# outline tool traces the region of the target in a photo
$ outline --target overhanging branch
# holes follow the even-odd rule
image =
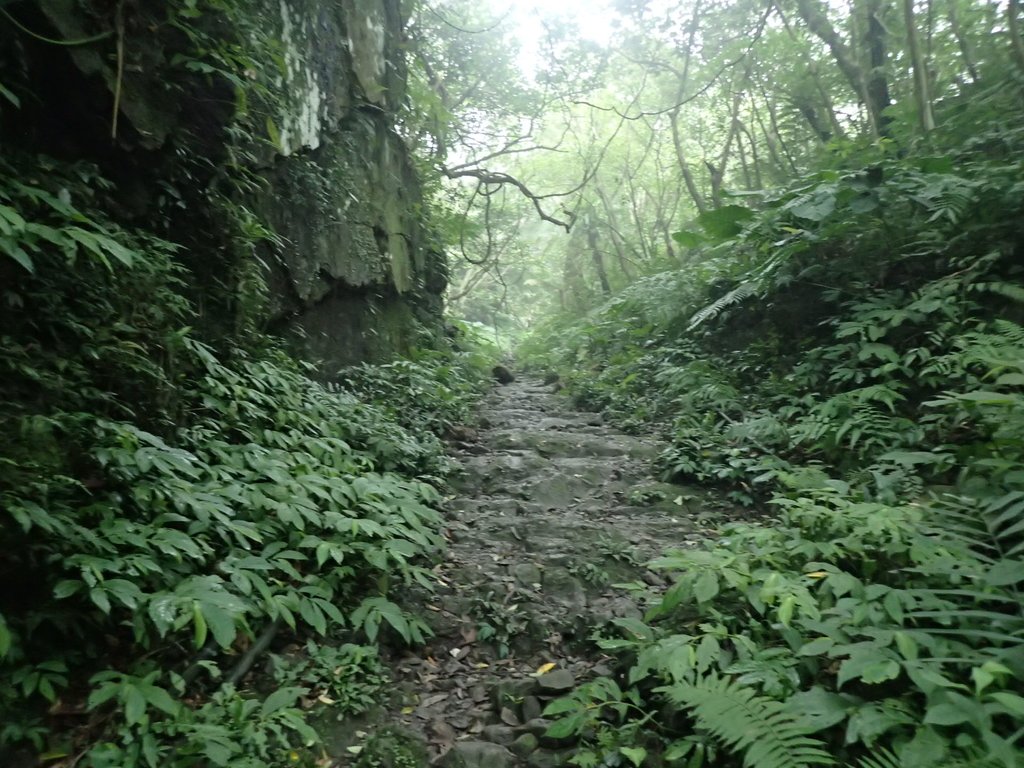
[[[561,227],[569,232],[574,222],[575,216],[570,215],[568,221],[557,218],[547,213],[541,204],[542,200],[557,195],[538,195],[531,191],[525,183],[506,173],[490,171],[478,168],[456,169],[443,168],[442,173],[449,179],[468,178],[477,179],[481,184],[508,185],[515,187],[527,198],[531,201],[541,219]]]

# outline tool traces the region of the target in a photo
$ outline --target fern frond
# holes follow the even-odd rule
[[[689,331],[718,316],[721,312],[730,307],[739,304],[753,296],[758,292],[759,286],[756,282],[745,281],[709,305],[703,308],[693,315],[686,329]]]
[[[877,754],[859,759],[856,768],[903,768],[903,762],[890,750],[882,748]]]
[[[973,286],[975,290],[995,293],[1024,304],[1024,288],[1017,284],[1004,282],[983,282]]]
[[[700,726],[731,750],[742,754],[744,766],[751,768],[803,768],[807,766],[834,765],[834,760],[819,741],[808,737],[810,730],[805,722],[784,707],[783,703],[763,696],[733,679],[710,675],[691,683],[681,683],[660,689],[674,704],[691,711]]]

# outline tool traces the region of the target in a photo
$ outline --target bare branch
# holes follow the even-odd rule
[[[585,100],[578,100],[571,103],[592,108],[599,111],[612,112],[624,120],[635,121],[670,113],[705,94],[718,80],[726,71],[745,61],[752,51],[755,44],[759,41],[774,6],[774,2],[769,2],[759,20],[758,24],[749,44],[743,53],[737,58],[722,65],[707,83],[695,92],[671,105],[657,110],[644,110],[632,115],[622,112],[616,107],[604,107]]]
[[[442,172],[449,179],[466,178],[475,178],[483,184],[504,185],[510,185],[515,187],[532,202],[540,218],[563,228],[568,232],[570,232],[575,216],[566,221],[559,219],[545,212],[541,204],[542,200],[552,197],[562,197],[573,193],[583,186],[584,182],[576,188],[567,192],[544,195],[537,195],[530,190],[525,183],[504,172],[495,172],[479,168],[465,168],[460,170],[443,168]]]

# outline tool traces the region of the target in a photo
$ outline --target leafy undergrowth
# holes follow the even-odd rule
[[[387,684],[376,656],[378,641],[420,643],[428,629],[393,601],[394,592],[414,583],[430,589],[429,566],[443,548],[438,507],[446,465],[437,432],[462,415],[485,366],[473,353],[424,354],[424,362],[362,369],[358,391],[317,383],[306,368],[270,345],[219,354],[195,339],[172,244],[119,228],[89,208],[104,184],[89,168],[50,168],[45,181],[30,181],[4,165],[0,183],[0,425],[0,753],[24,749],[81,766],[245,766],[251,768],[311,763],[319,757],[317,734],[306,719],[313,705],[352,715],[379,701]],[[407,386],[407,378],[448,405],[403,397],[401,414],[377,404]],[[301,640],[304,653],[278,655],[272,684],[250,672],[265,651],[278,651]]]
[[[1018,128],[972,126],[970,139],[948,135],[944,155],[875,156],[866,170],[838,169],[815,174],[763,199],[758,210],[729,205],[700,217],[704,232],[681,232],[676,239],[692,248],[692,266],[639,281],[580,322],[553,321],[525,350],[535,365],[557,368],[577,401],[645,430],[661,424],[672,443],[660,460],[666,475],[718,487],[736,502],[775,512],[762,523],[726,526],[717,541],[695,550],[670,552],[652,564],[670,577],[667,591],[631,585],[649,609],[643,621],[615,620],[595,641],[619,660],[618,674],[589,683],[549,708],[555,735],[577,734],[585,743],[572,762],[578,765],[774,766],[853,765],[865,767],[1015,766],[1024,762],[1024,608],[1019,590],[1024,574],[1024,281],[1020,211],[1024,208],[1024,136]]]

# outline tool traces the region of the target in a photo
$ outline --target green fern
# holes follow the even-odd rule
[[[903,768],[903,763],[899,757],[891,751],[887,749],[881,749],[878,753],[860,759],[857,764],[857,768]]]
[[[730,307],[741,303],[758,293],[761,287],[757,282],[745,281],[709,305],[703,308],[693,315],[687,328],[688,331],[692,330],[706,322],[713,319]]]
[[[752,768],[801,768],[805,766],[832,765],[836,763],[820,741],[808,737],[809,729],[806,723],[785,708],[783,703],[758,695],[756,691],[732,679],[710,675],[693,683],[680,683],[657,690],[665,693],[673,703],[692,712],[700,726],[728,748],[743,755],[743,765]]]

